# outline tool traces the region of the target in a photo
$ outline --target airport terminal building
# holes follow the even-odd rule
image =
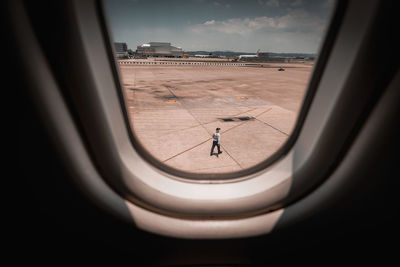
[[[179,47],[177,47],[171,46],[171,43],[163,42],[148,42],[150,43],[143,44],[139,46],[137,46],[136,54],[139,56],[144,57],[183,57],[183,50]]]

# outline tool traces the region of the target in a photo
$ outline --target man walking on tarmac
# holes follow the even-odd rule
[[[216,132],[214,133],[212,137],[213,139],[213,143],[211,149],[210,155],[211,157],[214,153],[214,149],[216,145],[218,150],[217,158],[218,156],[218,155],[222,153],[222,151],[220,149],[220,141],[221,137],[219,132],[220,130],[220,128],[216,128]]]

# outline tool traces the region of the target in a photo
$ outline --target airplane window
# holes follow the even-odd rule
[[[334,1],[280,0],[231,1],[221,0],[161,1],[123,0],[115,1],[105,0],[104,5],[114,45],[115,56],[119,71],[126,109],[133,134],[143,147],[156,159],[172,168],[191,173],[228,173],[244,170],[266,160],[285,144],[294,129],[302,103],[334,5]]]

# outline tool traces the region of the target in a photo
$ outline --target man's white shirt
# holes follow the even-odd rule
[[[220,143],[220,133],[214,133],[213,136],[213,141],[217,141],[219,145]]]

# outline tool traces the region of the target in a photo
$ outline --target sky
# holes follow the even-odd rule
[[[150,42],[169,42],[174,46],[180,47],[185,51],[194,51],[198,50],[215,51],[256,52],[259,48],[261,52],[294,53],[318,53],[322,41],[334,7],[334,0],[179,0],[103,0],[107,18],[114,42],[126,42],[131,50],[135,50],[138,45]]]

